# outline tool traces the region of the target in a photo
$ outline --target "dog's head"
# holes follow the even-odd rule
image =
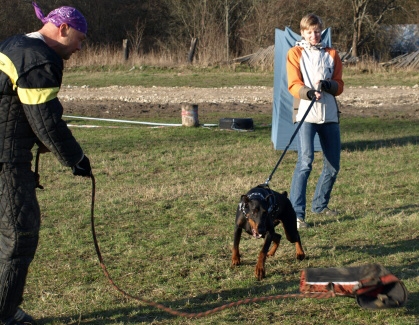
[[[242,213],[246,218],[251,228],[251,231],[254,238],[263,238],[267,231],[268,216],[269,200],[269,195],[266,198],[262,195],[258,195],[258,193],[253,193],[250,195],[242,195],[240,204]]]

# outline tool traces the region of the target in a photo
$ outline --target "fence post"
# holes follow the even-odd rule
[[[198,39],[196,38],[192,38],[191,43],[190,49],[188,55],[188,63],[192,63],[196,48]]]
[[[123,39],[123,56],[125,61],[128,60],[129,56],[128,39]]]

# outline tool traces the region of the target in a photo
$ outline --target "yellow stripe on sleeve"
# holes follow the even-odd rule
[[[17,88],[16,87],[16,82],[18,78],[18,74],[16,69],[13,63],[7,56],[2,53],[0,53],[0,70],[4,72],[5,74],[9,76],[13,85],[13,89]]]
[[[23,104],[27,104],[31,105],[40,104],[44,103],[56,98],[60,87],[55,87],[53,88],[38,88],[32,89],[18,88],[17,91],[20,100]],[[3,71],[10,79],[13,85],[14,91],[17,87],[16,83],[18,78],[18,73],[12,61],[4,54],[0,52],[0,71]]]
[[[30,105],[41,104],[45,103],[51,100],[56,98],[59,91],[59,87],[55,87],[53,88],[39,88],[33,89],[18,88],[18,95],[20,100],[22,104],[26,104]]]

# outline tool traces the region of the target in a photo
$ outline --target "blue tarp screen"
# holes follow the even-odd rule
[[[284,31],[277,29],[275,31],[274,73],[273,102],[272,127],[271,139],[275,150],[284,150],[289,143],[297,125],[292,122],[293,107],[293,98],[288,89],[286,66],[286,58],[288,50],[295,45],[295,42],[301,39],[301,35],[294,32],[290,29],[286,27]],[[322,42],[327,46],[331,47],[331,36],[330,27],[322,32]],[[314,143],[316,151],[321,151],[319,140],[317,134]],[[288,150],[297,150],[295,139],[290,145]]]

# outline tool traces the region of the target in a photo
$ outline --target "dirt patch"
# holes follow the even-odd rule
[[[65,109],[65,115],[94,117],[118,119],[146,119],[170,117],[180,117],[180,103],[198,103],[200,122],[202,117],[218,115],[225,117],[232,113],[240,113],[245,117],[260,113],[271,114],[273,89],[269,87],[234,87],[222,88],[154,87],[150,88],[138,87],[122,87],[116,86],[103,88],[73,87],[67,86],[60,91],[59,96]],[[337,97],[343,117],[348,116],[358,116],[365,117],[374,116],[386,118],[419,119],[419,87],[347,87],[342,95]]]

